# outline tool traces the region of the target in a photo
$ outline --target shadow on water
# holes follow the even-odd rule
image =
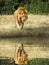
[[[10,32],[5,32],[0,34],[0,45],[1,43],[4,44],[9,44],[7,43],[11,44],[20,43],[26,44],[33,45],[45,46],[49,47],[49,27],[42,27],[38,28],[33,28],[35,29],[31,28],[27,28],[22,30],[17,31],[19,30],[11,31],[13,32],[8,31]]]
[[[21,37],[19,38],[24,37],[31,37],[44,38],[49,38],[49,27],[47,27],[49,26],[45,27],[33,28],[25,28],[21,30],[15,29],[14,31],[12,30],[6,31],[8,30],[3,31],[5,30],[0,31],[0,38],[14,38]]]

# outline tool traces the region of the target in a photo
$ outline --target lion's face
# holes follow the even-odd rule
[[[27,13],[24,9],[24,11],[22,11],[20,15],[22,17],[20,17],[22,21],[23,22],[27,20],[28,16],[27,17]]]
[[[27,10],[23,9],[19,11],[18,14],[18,19],[20,19],[23,24],[27,19],[28,17],[28,13]]]
[[[17,19],[17,22],[19,24],[19,28],[20,26],[22,30],[24,23],[27,19],[28,18],[28,14],[27,10],[21,7],[19,8],[18,9],[15,13],[16,14],[15,18]],[[17,15],[17,18],[16,17]]]

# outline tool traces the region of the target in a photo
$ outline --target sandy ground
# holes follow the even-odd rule
[[[28,17],[28,19],[25,23],[24,28],[23,30],[18,30],[16,27],[14,20],[13,15],[1,15],[0,18],[0,57],[12,57],[13,58],[14,57],[15,45],[17,46],[18,43],[23,43],[26,51],[28,54],[29,59],[32,58],[49,58],[49,16],[47,15],[34,15],[30,14]],[[18,39],[17,37],[18,35]]]

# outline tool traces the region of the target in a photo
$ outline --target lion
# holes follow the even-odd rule
[[[22,43],[19,47],[18,46],[15,52],[14,58],[15,64],[26,64],[28,59],[28,55],[25,51],[23,45]]]
[[[18,29],[23,29],[24,23],[28,18],[28,11],[22,7],[19,7],[14,13],[14,17],[16,25]]]

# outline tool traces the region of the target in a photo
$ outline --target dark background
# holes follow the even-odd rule
[[[39,14],[48,14],[49,12],[49,0],[0,0],[0,14],[13,14],[13,13],[17,8],[21,6],[25,8],[30,12],[28,13]]]

